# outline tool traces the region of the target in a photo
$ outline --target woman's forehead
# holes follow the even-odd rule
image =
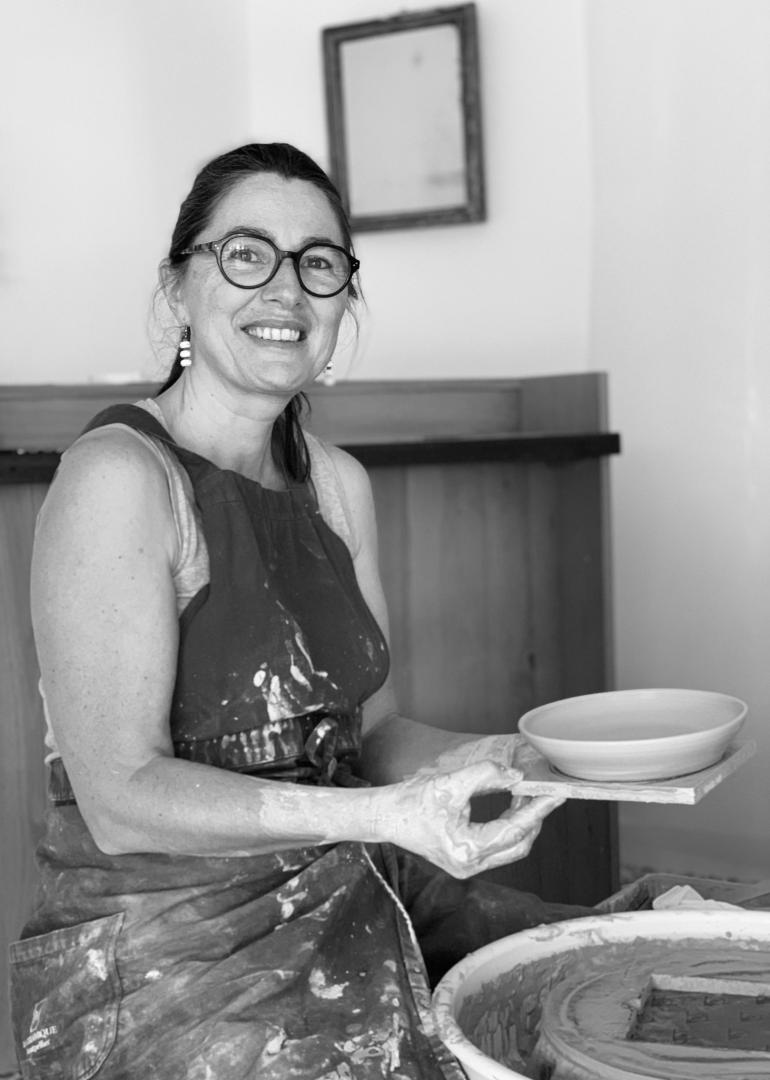
[[[234,229],[246,227],[263,231],[287,244],[299,243],[312,238],[326,238],[341,244],[343,239],[335,213],[325,193],[309,181],[284,178],[272,173],[260,173],[239,180],[218,203],[206,232],[212,231],[212,238]]]

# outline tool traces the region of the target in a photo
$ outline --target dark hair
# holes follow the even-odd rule
[[[241,180],[258,173],[272,173],[288,180],[294,179],[311,182],[326,196],[342,233],[344,246],[353,254],[352,237],[347,215],[338,190],[323,169],[308,155],[288,143],[255,143],[245,145],[218,156],[203,167],[197,175],[189,193],[181,204],[168,255],[168,265],[174,268],[182,267],[189,256],[180,254],[195,242],[200,233],[206,228],[218,204]],[[294,480],[303,481],[309,477],[309,458],[300,420],[309,407],[306,396],[300,392],[292,398],[274,425],[273,450],[279,454],[288,473]],[[162,393],[177,381],[183,371],[178,350],[168,377],[157,393]],[[352,300],[359,296],[352,281],[347,290]]]

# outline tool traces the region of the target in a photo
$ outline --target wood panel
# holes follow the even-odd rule
[[[519,380],[519,431],[546,430],[554,432],[603,431],[607,430],[607,379],[602,373],[577,373],[566,375],[533,377]]]
[[[603,373],[588,372],[573,375],[501,380],[370,381],[346,381],[332,386],[314,385],[308,393],[311,406],[309,428],[321,436],[339,443],[390,444],[412,440],[458,439],[528,432],[581,433],[606,431],[606,379]],[[0,450],[48,451],[65,449],[96,413],[110,404],[133,401],[155,394],[158,384],[133,383],[120,385],[102,384],[62,386],[40,385],[0,386]]]
[[[427,382],[347,381],[331,386],[316,384],[308,392],[311,409],[308,427],[322,437],[344,443],[392,443],[410,439],[457,438],[521,431],[521,401],[523,380],[448,380]],[[113,403],[129,403],[156,393],[157,384],[136,383],[119,385],[99,384],[80,386],[0,386],[0,450],[50,451],[66,447],[98,411]]]
[[[586,525],[586,512],[596,515],[602,487],[599,462],[558,465],[502,463],[370,469],[379,522],[383,584],[390,607],[394,679],[402,711],[420,720],[450,729],[495,733],[516,731],[518,718],[531,707],[562,697],[601,690],[608,686],[608,646],[602,624],[606,602],[601,541],[601,519]],[[530,858],[489,875],[556,901],[591,904],[611,894],[617,882],[614,848],[614,812],[603,803],[573,802],[549,818]]]
[[[10,1074],[15,1067],[9,1020],[7,943],[17,936],[30,908],[36,878],[33,854],[41,830],[45,801],[45,775],[43,761],[43,715],[37,688],[38,672],[28,605],[29,566],[35,519],[45,493],[46,485],[0,487],[0,671],[0,979],[0,1075]]]
[[[378,513],[383,581],[388,599],[394,591],[400,598],[391,616],[395,674],[399,690],[413,715],[426,722],[459,730],[510,731],[511,712],[520,680],[526,679],[527,625],[526,569],[522,550],[522,483],[513,468],[495,463],[481,466],[469,465],[412,467],[370,470]],[[399,475],[399,505],[393,505],[393,474]],[[400,555],[390,567],[384,555],[393,547]]]

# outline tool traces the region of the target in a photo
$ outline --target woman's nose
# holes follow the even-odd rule
[[[303,291],[300,284],[296,267],[289,255],[283,257],[273,277],[263,287],[263,293],[266,297],[275,296],[283,299],[287,297],[297,298]]]

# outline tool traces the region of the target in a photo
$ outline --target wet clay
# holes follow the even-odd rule
[[[770,995],[758,991],[756,986],[745,993],[731,993],[727,980],[698,980],[709,986],[701,990],[660,984],[654,975],[625,1038],[633,1041],[742,1050],[770,1052]]]
[[[653,1077],[671,1080],[745,1080],[770,1077],[768,973],[770,969],[770,942],[720,939],[657,940],[642,937],[629,942],[602,942],[598,934],[595,943],[520,966],[484,987],[484,992],[464,1008],[457,1020],[482,1053],[534,1080],[634,1080]],[[686,1042],[675,1037],[699,1011],[692,994],[703,994],[702,1007],[708,1001],[707,1037]],[[665,1004],[666,1017],[657,1007]]]

